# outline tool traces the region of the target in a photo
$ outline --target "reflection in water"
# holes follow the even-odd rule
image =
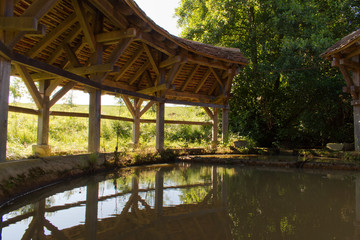
[[[64,184],[37,194],[0,211],[2,218],[0,235],[2,239],[167,239],[360,239],[360,178],[347,175],[290,171],[278,171],[263,169],[193,165],[167,165],[143,168],[132,168],[104,176],[98,175]]]

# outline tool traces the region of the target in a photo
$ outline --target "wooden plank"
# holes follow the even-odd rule
[[[195,91],[195,93],[198,93],[208,78],[210,76],[211,72],[210,68],[209,68],[206,73],[203,77],[199,84],[198,85]]]
[[[115,30],[110,32],[106,32],[100,33],[95,36],[96,41],[99,43],[108,44],[112,44],[116,43],[120,40],[124,39],[125,38],[132,38],[136,36],[137,32],[135,28],[130,28],[125,31],[121,30]]]
[[[183,60],[181,56],[179,55],[171,57],[170,57],[167,59],[161,62],[159,66],[161,68],[165,68],[172,65],[176,63],[180,63]]]
[[[200,65],[196,65],[189,76],[188,77],[181,89],[181,91],[184,91],[185,90],[187,86],[190,82],[200,67]]]
[[[39,92],[39,91],[30,75],[25,67],[21,65],[17,64],[15,66],[17,71],[20,75],[26,86],[36,105],[39,109],[42,109],[42,103],[43,99]]]
[[[145,50],[141,47],[140,47],[131,59],[127,61],[127,63],[122,67],[120,72],[116,78],[116,81],[120,80],[121,78],[126,72],[136,61],[142,54],[144,51]]]
[[[84,36],[88,44],[91,51],[94,52],[95,52],[96,48],[96,42],[94,34],[89,22],[89,20],[86,16],[85,9],[83,5],[83,2],[78,0],[72,0],[73,5],[76,15],[81,27],[84,34]]]
[[[149,95],[153,93],[167,89],[167,88],[166,84],[161,84],[159,85],[145,89],[138,91],[137,91],[138,93],[149,94]]]
[[[9,106],[9,111],[14,112],[26,114],[37,115],[39,115],[39,110],[32,109],[26,108],[15,106]]]
[[[135,109],[129,98],[126,96],[122,96],[123,100],[124,100],[125,104],[133,117],[135,117],[136,111],[135,113]]]
[[[56,79],[52,81],[51,82],[49,86],[46,90],[45,92],[45,96],[50,96],[55,89],[62,83],[62,79]]]
[[[41,40],[32,48],[28,51],[27,56],[33,58],[50,44],[59,36],[76,22],[76,16],[74,13],[69,16],[60,24],[52,31],[48,34]]]
[[[155,71],[156,75],[159,75],[160,74],[159,69],[155,61],[155,59],[152,54],[149,48],[146,44],[143,43],[143,47],[146,53],[151,64],[154,71]]]
[[[0,29],[4,30],[17,31],[37,31],[38,29],[38,23],[36,18],[30,17],[0,17]]]
[[[138,78],[145,72],[150,65],[151,65],[149,61],[147,60],[143,65],[135,74],[129,81],[129,85],[133,85]]]
[[[75,86],[78,84],[75,82],[68,82],[65,86],[61,87],[63,88],[61,89],[54,95],[50,101],[49,107],[51,108],[52,106],[56,104],[56,102],[60,100],[65,94]]]
[[[153,101],[149,101],[149,102],[140,112],[140,117],[144,115],[153,105],[155,102]]]
[[[118,27],[122,29],[126,29],[127,28],[129,24],[125,17],[121,15],[119,11],[117,11],[117,8],[107,0],[89,0],[90,3],[93,4],[96,9],[100,10],[103,14],[109,18],[112,23],[113,23]]]
[[[126,38],[128,39],[124,39],[121,43],[120,42],[112,52],[108,60],[107,59],[107,63],[114,65],[124,52],[129,45],[130,45],[133,40],[133,38]]]
[[[8,105],[9,95],[10,75],[11,69],[11,62],[1,57],[0,58],[0,114],[0,133],[1,131],[0,138],[0,162],[5,162],[6,160],[6,156],[7,136],[8,114],[8,109],[9,109]]]

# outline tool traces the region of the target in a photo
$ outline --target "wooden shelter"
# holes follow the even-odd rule
[[[354,136],[355,150],[360,152],[360,30],[357,30],[348,35],[340,40],[324,52],[321,56],[329,60],[333,60],[331,65],[339,68],[344,78],[346,85],[343,89],[343,91],[351,94],[353,100],[352,103],[353,107],[354,123]]]
[[[50,150],[48,133],[50,108],[71,89],[82,90],[89,93],[89,129],[88,152],[100,151],[101,94],[109,94],[122,97],[132,115],[133,129],[133,141],[136,146],[139,142],[141,116],[155,103],[157,107],[156,130],[156,148],[160,150],[164,148],[164,107],[166,103],[200,106],[205,108],[206,113],[211,117],[213,126],[213,142],[217,142],[218,109],[223,109],[223,134],[226,135],[228,130],[228,102],[233,77],[249,62],[238,49],[217,47],[175,37],[155,24],[136,4],[133,0],[0,0],[0,113],[0,161],[5,161],[6,151],[8,110],[38,115],[38,126],[37,145],[34,149],[37,154],[48,155]],[[36,105],[38,110],[17,108],[8,106],[10,75],[22,77]],[[57,113],[62,116],[81,116],[75,114]],[[124,119],[108,116],[108,118],[122,120]],[[142,108],[144,101],[149,102]],[[34,84],[39,82],[39,88]],[[55,92],[58,86],[62,88]]]

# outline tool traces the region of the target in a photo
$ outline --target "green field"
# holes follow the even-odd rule
[[[54,154],[82,153],[87,151],[88,139],[88,118],[82,118],[51,116],[50,118],[49,141]],[[15,159],[27,157],[32,154],[32,145],[36,144],[37,124],[37,116],[33,115],[9,112],[8,129],[7,155],[8,159]],[[175,125],[165,124],[165,146],[170,148],[193,147],[206,147],[210,145],[211,137],[211,126]],[[118,142],[120,151],[125,151],[129,146],[132,141],[132,123],[128,122],[108,120],[101,120],[101,152],[113,152]],[[207,121],[211,121],[203,109],[198,107],[172,107],[166,107],[165,114],[165,120]],[[141,147],[150,148],[155,146],[155,124],[145,123],[141,123],[141,130],[140,141]],[[125,106],[105,106],[102,106],[102,114],[107,115],[126,117],[131,118],[131,115]],[[88,113],[88,105],[75,105],[61,104],[51,108],[52,111],[58,111],[77,112]],[[155,104],[141,119],[156,119]],[[35,104],[18,103],[17,106],[36,109]]]

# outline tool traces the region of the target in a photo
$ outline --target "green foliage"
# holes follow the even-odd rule
[[[360,23],[359,2],[348,0],[307,0],[303,1],[293,0],[267,0],[263,1],[255,0],[181,0],[181,5],[175,12],[179,18],[179,25],[184,28],[182,36],[191,39],[220,46],[240,48],[251,63],[235,78],[232,89],[233,97],[230,102],[231,111],[230,118],[231,130],[239,135],[248,136],[264,146],[283,145],[290,147],[297,146],[319,146],[331,141],[336,142],[352,142],[353,122],[349,95],[341,93],[344,81],[340,73],[335,69],[330,67],[330,63],[318,56],[342,37],[357,29]]]

